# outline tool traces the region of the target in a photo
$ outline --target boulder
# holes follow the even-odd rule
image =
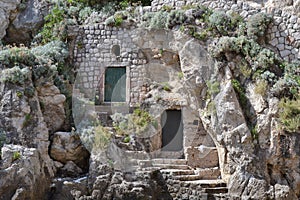
[[[14,43],[21,44],[19,43],[29,44],[34,36],[39,30],[42,26],[44,21],[44,17],[47,13],[47,9],[48,10],[46,1],[33,0],[30,0],[23,2],[20,4],[18,9],[15,15],[9,25],[6,31],[7,33],[4,39],[9,43]]]
[[[79,136],[71,133],[69,132],[55,132],[53,136],[53,140],[50,149],[50,156],[55,160],[60,162],[64,164],[68,164],[68,161],[72,161],[79,167],[84,170],[87,170],[89,165],[89,153],[82,143]]]
[[[54,85],[50,83],[47,84],[37,88],[39,99],[42,109],[43,116],[49,130],[51,134],[52,133],[59,130],[63,127],[66,117],[64,106],[65,100],[66,102],[66,97],[62,94],[61,94],[59,89]]]
[[[5,145],[2,149],[2,162],[3,164],[0,168],[0,192],[1,196],[0,199],[29,199],[36,200],[45,198],[45,194],[49,189],[50,182],[49,181],[49,177],[47,167],[41,158],[39,152],[36,148],[28,148],[17,145]],[[38,190],[35,188],[39,188]]]
[[[9,24],[9,22],[10,16],[12,11],[16,10],[17,6],[19,5],[21,0],[0,0],[0,39],[2,39],[6,34],[6,30]]]

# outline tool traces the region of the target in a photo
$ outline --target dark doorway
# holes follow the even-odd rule
[[[183,126],[182,119],[181,110],[166,110],[162,115],[162,119],[161,123],[163,127],[162,130],[162,151],[181,151],[183,148]]]
[[[126,100],[126,67],[109,67],[106,69],[105,76],[105,82],[104,101],[107,102],[125,102]]]

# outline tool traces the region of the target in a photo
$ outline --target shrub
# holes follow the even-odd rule
[[[44,43],[44,44],[53,40],[62,39],[63,41],[66,37],[65,33],[64,35],[65,28],[62,23],[63,21],[66,17],[65,10],[57,4],[52,8],[52,9],[48,15],[43,19],[45,19],[45,23],[42,29],[41,33],[43,40],[42,38],[42,43]]]
[[[208,96],[206,97],[209,98],[213,97],[220,92],[220,86],[219,82],[212,81],[208,81],[207,83],[206,81],[207,89],[208,89],[207,92]]]
[[[184,76],[183,72],[178,72],[177,75],[180,80],[184,78]]]
[[[180,25],[184,23],[187,18],[187,17],[184,12],[185,11],[179,10],[172,10],[169,14],[167,20],[167,25],[165,25],[169,28],[171,28],[177,25]]]
[[[67,57],[68,57],[69,53],[68,49],[65,43],[61,41],[55,40],[56,41],[52,41],[42,46],[39,46],[31,49],[31,53],[32,53],[36,56],[39,63],[44,63],[44,64],[60,62],[64,62]]]
[[[209,26],[213,28],[218,33],[221,35],[227,35],[230,27],[230,17],[224,12],[219,11],[221,12],[214,11],[210,16],[208,22],[209,22]]]
[[[13,151],[13,155],[12,160],[15,161],[21,158],[21,153],[18,151],[14,152]]]
[[[78,14],[79,21],[82,23],[91,15],[93,11],[91,7],[84,7],[82,10],[81,8]]]
[[[245,88],[243,87],[242,86],[238,80],[234,79],[230,82],[232,82],[232,85],[235,91],[238,95],[238,99],[240,103],[242,108],[246,108],[247,102],[247,98],[245,94]]]
[[[284,129],[290,132],[295,132],[299,130],[300,128],[300,99],[298,96],[298,98],[291,100],[285,98],[281,99],[280,103],[279,104],[280,111],[279,112],[279,118],[282,124]]]
[[[167,20],[167,18],[168,14],[166,12],[160,11],[156,13],[151,19],[149,27],[151,29],[162,29],[166,28]]]
[[[269,15],[260,12],[254,15],[250,16],[247,22],[247,36],[250,38],[255,40],[256,41],[260,38],[265,36],[265,31],[266,33],[267,28],[271,21],[271,17]]]
[[[256,66],[257,64],[258,68],[265,69],[267,69],[274,65],[276,60],[279,60],[279,58],[277,58],[276,54],[268,49],[264,48],[258,53],[254,59],[256,62]]]
[[[31,121],[32,117],[31,114],[27,114],[26,113],[25,118],[23,122],[23,127],[24,127],[28,126]]]
[[[147,130],[147,128],[155,123],[155,121],[151,115],[147,111],[140,109],[135,109],[133,113],[132,114],[124,115],[117,113],[111,116],[114,122],[114,125],[115,129],[119,135],[125,135],[140,134]]]
[[[254,91],[257,95],[258,94],[262,96],[265,96],[268,88],[268,84],[267,81],[261,80],[259,80],[255,85]]]
[[[111,135],[112,135],[106,128],[100,125],[94,127],[93,133],[94,131],[94,137],[93,150],[98,151],[98,150],[102,150],[106,148],[107,148],[108,145],[111,139]]]
[[[11,47],[9,46],[4,49],[5,50],[0,51],[0,63],[8,67],[14,66],[17,65],[21,65],[30,66],[35,64],[36,62],[36,56],[26,47],[20,46],[22,47]]]
[[[30,76],[31,74],[28,68],[19,69],[21,68],[19,66],[15,66],[15,67],[8,69],[4,69],[0,75],[0,81],[3,82],[10,82],[10,83],[23,85],[24,84],[26,80],[30,79]]]

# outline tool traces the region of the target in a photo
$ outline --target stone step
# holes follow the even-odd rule
[[[171,159],[180,159],[184,158],[183,155],[184,155],[182,151],[176,152],[178,151],[154,151],[156,152],[152,152],[151,155],[153,159],[157,158],[160,159],[158,158]]]
[[[199,175],[200,179],[204,179],[208,180],[213,179],[218,179],[221,175],[220,169],[217,167],[213,168],[199,169],[195,170],[197,175]]]
[[[215,187],[213,188],[204,188],[204,192],[207,193],[211,194],[215,194],[228,193],[228,188],[226,187]]]
[[[188,162],[184,159],[168,159],[160,158],[162,159],[157,158],[156,159],[152,159],[152,161],[156,164],[171,164],[182,165],[186,165],[187,163]]]
[[[166,164],[155,164],[154,162],[153,166],[155,167],[159,167],[161,169],[179,169],[188,170],[192,169],[190,167],[186,165]]]
[[[148,160],[150,159],[150,155],[147,153],[143,151],[125,151],[125,153],[124,153],[127,158],[135,159],[140,160]]]
[[[229,197],[228,193],[213,194],[209,194],[211,193],[207,194],[207,199],[205,200],[226,200],[230,199],[230,195]]]
[[[139,167],[139,171],[148,172],[150,172],[160,170],[160,168],[158,167],[147,167],[143,168]]]
[[[225,183],[224,181],[220,179],[216,179],[214,180],[201,180],[187,181],[185,182],[186,184],[200,186],[202,188],[206,188],[223,187],[227,187],[226,181]]]
[[[173,176],[188,175],[195,175],[195,171],[193,170],[186,170],[170,169],[165,169],[161,170],[161,173],[164,174],[169,174]]]
[[[202,178],[202,177],[196,174],[194,175],[186,175],[174,176],[174,179],[177,180],[184,181],[188,181],[201,180]]]

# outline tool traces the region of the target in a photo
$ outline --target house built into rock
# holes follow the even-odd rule
[[[161,30],[152,31],[132,28],[109,27],[102,24],[96,24],[79,28],[74,55],[75,62],[78,67],[78,72],[75,87],[75,97],[77,92],[95,102],[93,109],[97,112],[103,124],[107,123],[109,116],[115,113],[128,113],[138,106],[144,106],[159,123],[157,131],[149,136],[151,143],[150,151],[153,153],[153,157],[178,158],[185,158],[191,167],[219,167],[219,162],[217,150],[212,139],[204,129],[197,113],[199,105],[195,91],[197,86],[187,84],[190,80],[184,80],[183,73],[190,73],[187,64],[184,69],[181,63],[195,62],[187,57],[181,60],[180,50],[185,55],[188,50],[176,49],[176,41],[172,32]],[[212,64],[207,57],[207,53],[203,45],[203,50],[195,53],[199,54],[200,63],[205,72],[209,70],[208,64]],[[189,78],[194,81],[197,75],[196,73]],[[210,72],[206,72],[209,78]]]

